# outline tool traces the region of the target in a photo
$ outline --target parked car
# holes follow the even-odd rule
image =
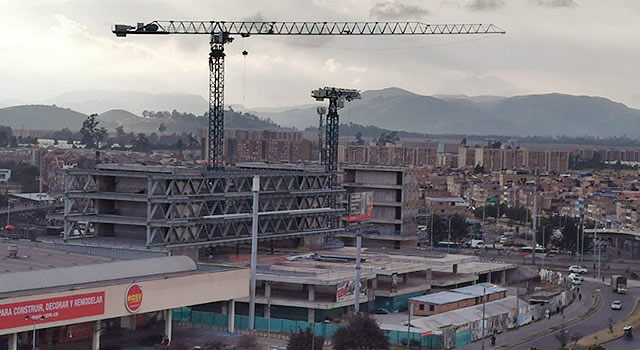
[[[612,302],[611,307],[612,310],[621,310],[622,307],[621,302],[622,301],[616,300]]]
[[[569,272],[575,273],[578,274],[585,274],[589,271],[587,269],[577,265],[573,265],[569,267]]]
[[[385,315],[385,314],[389,314],[389,311],[387,309],[383,308],[379,308],[374,311],[374,314]]]

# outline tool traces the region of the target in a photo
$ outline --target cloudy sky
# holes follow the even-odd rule
[[[372,21],[415,20],[430,23],[493,23],[508,31],[507,35],[484,36],[335,38],[331,37],[263,37],[239,38],[227,47],[226,102],[253,107],[311,103],[309,91],[320,86],[340,86],[365,90],[396,86],[421,94],[510,95],[553,92],[602,96],[640,108],[640,0],[266,0],[0,0],[0,100],[42,101],[68,91],[94,89],[207,94],[208,40],[207,36],[131,36],[119,39],[110,33],[111,24],[145,22],[156,19],[233,20],[256,19],[283,21]],[[243,58],[242,50],[250,54]]]

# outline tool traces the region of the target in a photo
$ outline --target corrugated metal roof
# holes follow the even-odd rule
[[[482,312],[483,304],[460,309],[431,316],[411,320],[411,326],[423,330],[421,331],[432,330],[439,330],[440,327],[452,325],[463,325],[482,320],[483,314]],[[495,316],[508,313],[514,310],[516,306],[523,308],[529,305],[521,299],[518,303],[515,296],[509,296],[503,299],[491,302],[487,302],[485,306],[485,318],[489,318]]]
[[[453,292],[475,296],[483,296],[486,290],[486,295],[490,295],[496,293],[502,292],[506,292],[508,289],[489,283],[479,283],[479,284],[453,289],[452,292]]]
[[[192,271],[197,270],[197,265],[191,258],[184,256],[167,257],[113,262],[53,269],[21,272],[0,274],[0,294],[6,293],[60,287],[65,287],[83,284],[131,278],[142,277]]]
[[[411,301],[416,301],[433,304],[439,305],[451,303],[473,298],[473,296],[469,295],[451,292],[444,291],[431,294],[410,298]]]
[[[433,304],[440,305],[456,302],[467,299],[484,296],[486,290],[486,295],[491,295],[500,292],[506,292],[508,289],[489,283],[481,283],[471,286],[454,289],[450,291],[446,291],[410,298],[410,300]]]

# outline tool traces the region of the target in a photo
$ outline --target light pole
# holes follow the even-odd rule
[[[485,348],[485,321],[486,323],[485,316],[485,308],[487,296],[486,290],[486,286],[484,284],[483,286],[483,299],[482,318],[482,350],[486,349]],[[493,285],[492,288],[496,288],[496,285]]]
[[[249,329],[254,331],[255,321],[255,304],[256,282],[257,257],[258,241],[259,203],[260,177],[256,175],[253,177],[252,190],[253,194],[252,223],[251,256],[250,269],[251,276],[250,277],[250,297],[249,320]]]
[[[33,332],[32,339],[32,350],[36,350],[36,324],[38,320],[42,320],[46,319],[44,315],[41,315],[37,317],[35,316],[25,316],[25,320],[31,320],[33,323],[33,329],[32,334]]]
[[[452,216],[449,216],[448,221],[448,238],[447,249],[447,253],[448,255],[450,251],[451,241],[451,222]]]

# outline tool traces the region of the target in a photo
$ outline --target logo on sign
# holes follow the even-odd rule
[[[128,288],[125,294],[125,305],[127,310],[132,313],[135,313],[139,311],[142,305],[143,301],[143,292],[141,286],[137,284],[131,284]]]

